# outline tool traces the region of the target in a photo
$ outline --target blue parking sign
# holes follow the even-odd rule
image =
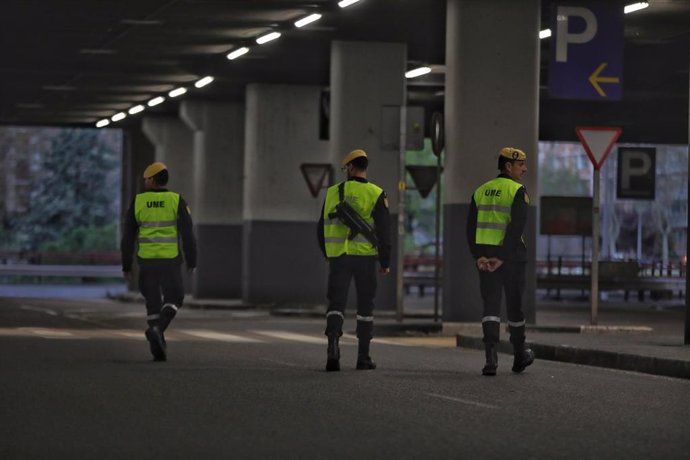
[[[562,4],[553,6],[551,25],[552,29],[551,58],[549,73],[550,95],[555,98],[597,100],[620,100],[622,96],[624,30],[622,6],[616,2],[592,2],[588,4]]]

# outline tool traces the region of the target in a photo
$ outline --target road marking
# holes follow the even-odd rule
[[[117,330],[113,332],[117,335],[122,336],[127,338],[144,340],[146,335],[142,332],[138,332],[127,330]]]
[[[22,305],[21,304],[20,309],[26,311],[30,311],[42,313],[52,316],[56,316],[60,315],[56,311],[49,309],[40,307],[36,307],[27,305]]]
[[[262,343],[262,340],[237,335],[206,330],[177,330],[176,332],[206,339],[235,343]]]
[[[46,339],[78,339],[83,337],[77,337],[71,332],[63,330],[43,328],[33,327],[29,327],[25,328],[18,328],[31,334],[39,336]]]
[[[501,407],[489,404],[488,404],[470,400],[463,399],[442,395],[431,393],[426,393],[426,395],[437,398],[451,401],[466,404],[475,406],[483,408],[498,409]]]
[[[278,360],[263,358],[259,358],[259,360],[275,364],[278,364],[290,367],[302,367],[298,365],[298,364],[290,362]]]
[[[257,334],[280,339],[284,340],[301,342],[305,343],[320,344],[320,345],[327,344],[327,340],[324,338],[320,338],[307,335],[303,334],[294,333],[285,331],[265,330],[253,330],[252,332]]]

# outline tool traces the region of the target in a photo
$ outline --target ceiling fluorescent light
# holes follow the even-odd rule
[[[149,107],[153,107],[160,104],[165,101],[165,98],[161,96],[159,96],[148,101],[147,104]]]
[[[649,4],[648,2],[636,2],[638,3],[631,4],[624,7],[624,14],[626,14],[638,11],[646,8],[650,5]]]
[[[197,81],[194,85],[197,88],[201,88],[213,82],[214,78],[210,76],[207,76]]]
[[[142,105],[138,105],[129,109],[128,112],[131,115],[133,115],[141,112],[146,108]]]
[[[187,91],[187,89],[183,87],[180,87],[169,92],[168,95],[168,96],[172,98],[185,94]]]
[[[358,2],[360,0],[343,0],[338,3],[338,7],[345,8],[353,4]]]
[[[106,119],[102,119],[96,123],[96,127],[99,128],[105,127],[106,126],[110,124],[110,120]]]
[[[249,52],[249,48],[245,47],[241,47],[241,48],[235,50],[231,52],[227,55],[227,59],[232,60],[233,60]]]
[[[551,29],[544,29],[539,32],[539,38],[542,39],[548,38],[552,36],[552,32]]]
[[[111,119],[114,123],[123,119],[127,116],[124,112],[120,112],[111,117]]]
[[[427,74],[431,72],[431,68],[429,67],[420,67],[409,71],[405,73],[405,77],[408,78],[414,78]]]
[[[294,25],[299,28],[314,22],[320,19],[322,16],[321,14],[315,13],[301,19],[295,22]]]
[[[264,44],[280,37],[282,33],[276,32],[271,32],[256,39],[256,43],[260,44]]]

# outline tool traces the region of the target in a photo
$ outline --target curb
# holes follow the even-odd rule
[[[642,326],[600,325],[550,325],[532,325],[528,324],[526,327],[526,332],[547,333],[595,334],[613,333],[622,334],[627,334],[650,333],[654,331],[652,327]],[[444,322],[444,335],[481,334],[482,328],[481,323],[477,322]],[[506,323],[503,330],[509,334],[509,327]]]
[[[530,346],[534,352],[537,359],[556,361],[599,367],[638,372],[677,378],[690,379],[690,362],[686,361],[642,356],[630,354],[588,349],[562,345],[550,345],[531,343]],[[460,347],[484,350],[484,344],[481,337],[463,335],[459,334],[456,337],[456,345]],[[506,341],[500,341],[498,351],[502,353],[513,354],[512,345]]]

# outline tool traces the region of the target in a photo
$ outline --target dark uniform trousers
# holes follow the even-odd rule
[[[140,263],[139,288],[146,301],[148,326],[152,327],[158,325],[163,332],[172,320],[183,303],[184,295],[184,289],[180,263],[150,264]]]
[[[336,334],[339,338],[342,334],[342,329],[350,282],[354,278],[357,295],[357,338],[366,341],[371,340],[373,327],[373,300],[376,293],[377,284],[376,269],[376,256],[364,256],[343,255],[329,259],[329,273],[327,298],[329,302],[327,314],[327,325],[325,335]]]
[[[516,344],[525,343],[525,322],[522,307],[522,300],[525,284],[525,275],[526,261],[505,261],[495,272],[479,271],[481,296],[484,302],[482,324],[485,344],[498,344],[500,335],[500,314],[502,295],[505,291],[506,299],[507,315],[509,324],[510,338],[511,343]]]

